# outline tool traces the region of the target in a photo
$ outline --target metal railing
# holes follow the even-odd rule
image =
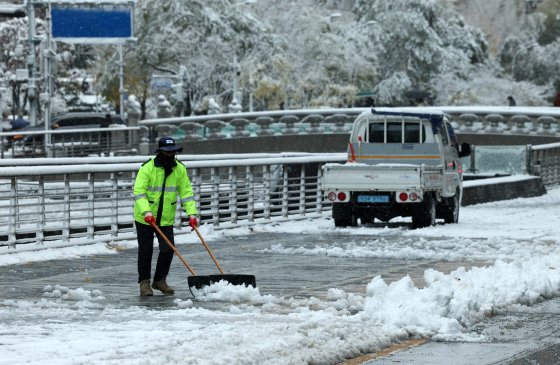
[[[545,186],[550,187],[560,185],[560,143],[555,143],[551,144],[534,146],[528,146],[527,170],[530,174],[542,176],[541,177]]]
[[[161,137],[170,135],[181,141],[212,140],[228,138],[302,135],[347,134],[356,116],[369,108],[343,108],[341,109],[313,109],[224,114],[143,120],[139,122],[140,127],[62,130],[26,132],[8,132],[0,133],[1,149],[1,157],[70,157],[107,154],[118,155],[136,154],[141,150],[145,153],[147,148]],[[447,114],[458,134],[542,137],[560,138],[558,123],[560,119],[560,108],[544,107],[450,107],[435,107],[397,108],[400,110],[419,112],[441,111]],[[25,143],[10,143],[14,135],[26,136]],[[44,141],[47,134],[51,135],[52,143],[45,146]],[[137,121],[129,121],[130,125],[136,125]],[[384,110],[391,110],[396,108],[380,108]]]
[[[158,138],[169,135],[186,140],[199,140],[280,135],[335,133],[348,133],[355,117],[370,108],[335,108],[331,109],[312,109],[222,114],[142,120],[139,124],[141,129],[141,140],[154,143]],[[558,125],[560,114],[560,108],[546,107],[474,107],[442,106],[440,107],[391,108],[378,108],[382,110],[391,110],[396,109],[422,113],[427,112],[440,111],[447,114],[458,133],[475,133],[529,135],[560,136]]]
[[[81,157],[93,155],[126,155],[137,154],[139,127],[113,127],[109,128],[94,128],[72,129],[68,128],[45,131],[24,131],[4,132],[0,133],[0,152],[1,158],[52,157]],[[44,143],[49,135],[50,143]]]
[[[15,247],[19,250],[23,250],[111,241],[118,239],[135,239],[134,232],[132,186],[140,163],[121,163],[61,166],[0,167],[0,253]],[[323,202],[320,183],[322,163],[345,161],[346,154],[323,154],[300,157],[276,157],[228,160],[184,161],[190,174],[197,206],[202,223],[220,227],[266,221],[304,218],[318,214],[331,206]],[[177,215],[176,226],[184,225],[187,217],[182,213]]]
[[[0,169],[0,253],[27,250],[119,240],[135,239],[133,215],[132,188],[136,172],[140,166],[139,156],[107,158],[84,158],[79,165],[66,165],[71,159],[62,159],[59,164],[37,165],[32,159],[12,160],[14,164],[3,163]],[[321,166],[325,163],[346,161],[347,155],[340,154],[279,154],[253,155],[238,159],[213,157],[195,161],[184,161],[190,174],[198,210],[203,224],[211,224],[218,229],[239,225],[313,217],[330,208],[330,204],[324,201],[321,190]],[[560,143],[527,147],[527,173],[540,175],[546,187],[560,185]],[[176,226],[184,225],[187,217],[182,213],[177,215]],[[59,159],[48,159],[44,161],[55,162]]]

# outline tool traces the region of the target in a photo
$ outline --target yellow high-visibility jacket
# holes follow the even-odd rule
[[[134,200],[134,215],[135,221],[144,224],[149,224],[144,221],[144,215],[147,211],[151,211],[154,217],[158,217],[160,204],[160,200],[163,199],[160,226],[173,226],[177,208],[177,196],[179,196],[180,202],[188,215],[197,215],[197,211],[190,180],[187,174],[186,167],[179,161],[175,159],[176,165],[172,168],[172,172],[166,178],[164,169],[153,158],[143,164],[139,170],[136,177],[133,190]]]

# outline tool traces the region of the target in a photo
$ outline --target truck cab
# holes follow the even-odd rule
[[[440,166],[444,168],[447,183],[447,191],[443,193],[443,196],[453,195],[462,178],[461,157],[470,155],[470,148],[468,144],[459,145],[452,126],[443,113],[420,114],[413,113],[381,112],[373,110],[362,114],[356,119],[351,133],[348,151],[348,161],[372,165],[383,164],[405,164],[435,166]]]
[[[470,148],[468,144],[459,145],[452,126],[445,115],[440,112],[421,113],[390,111],[380,111],[373,109],[358,116],[354,123],[348,147],[348,163],[340,166],[325,166],[324,188],[327,199],[333,202],[333,214],[336,226],[356,225],[356,219],[361,218],[362,222],[371,222],[375,218],[385,221],[397,216],[411,216],[415,226],[424,226],[434,224],[437,217],[442,218],[448,223],[457,222],[460,200],[462,193],[462,173],[461,158],[470,154]],[[344,201],[337,198],[343,195]]]

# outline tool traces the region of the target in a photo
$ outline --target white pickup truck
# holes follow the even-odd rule
[[[457,223],[462,193],[462,170],[460,158],[470,154],[470,146],[465,143],[459,145],[451,125],[444,114],[436,112],[424,113],[385,111],[377,111],[373,109],[358,116],[353,125],[348,148],[348,162],[344,164],[333,163],[324,165],[322,188],[326,199],[333,203],[332,216],[337,227],[356,226],[359,218],[362,223],[369,223],[377,219],[385,222],[397,216],[412,217],[413,228],[418,228],[434,225],[437,218],[442,218],[447,223]]]

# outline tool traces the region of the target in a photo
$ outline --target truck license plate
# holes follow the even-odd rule
[[[360,203],[388,203],[389,201],[389,196],[377,196],[363,195],[359,195],[357,198],[357,202]]]

